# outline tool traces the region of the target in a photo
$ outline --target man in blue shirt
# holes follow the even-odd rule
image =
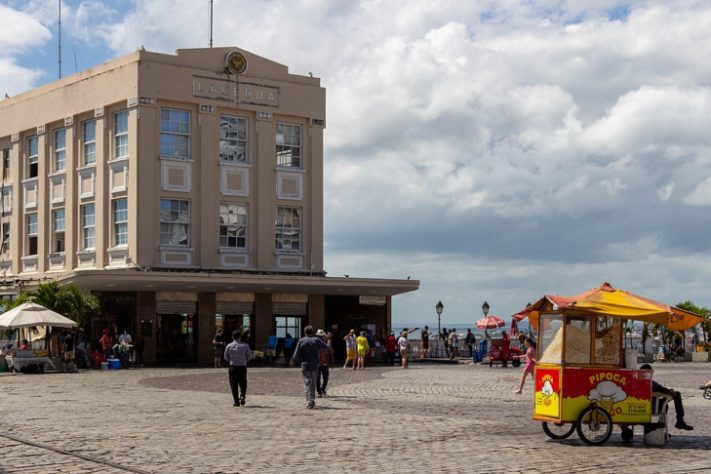
[[[693,430],[693,427],[685,423],[684,418],[684,410],[682,402],[681,394],[677,391],[665,387],[652,380],[652,392],[659,392],[673,397],[677,422],[676,420],[675,428],[683,430]],[[654,371],[650,364],[645,364],[640,367],[640,370],[649,370],[653,373]]]
[[[316,378],[319,361],[319,349],[330,349],[326,343],[315,337],[313,327],[309,325],[304,328],[305,337],[301,338],[298,342],[291,360],[293,364],[298,362],[301,366],[307,404],[307,408],[312,409],[315,405]]]
[[[229,367],[229,381],[234,403],[233,406],[245,405],[247,385],[247,362],[251,359],[252,355],[249,345],[241,340],[242,333],[238,330],[233,330],[232,335],[233,341],[225,347],[224,358],[228,363]]]

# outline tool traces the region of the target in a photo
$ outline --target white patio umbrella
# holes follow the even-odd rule
[[[0,328],[16,329],[34,326],[47,326],[65,328],[77,327],[77,323],[64,316],[33,302],[26,302],[0,315]]]

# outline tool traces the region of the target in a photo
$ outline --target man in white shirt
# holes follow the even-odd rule
[[[242,333],[238,330],[233,330],[232,335],[233,341],[225,347],[224,358],[227,362],[229,366],[229,382],[234,402],[233,406],[245,405],[246,400],[247,380],[247,363],[253,357],[249,345],[245,342],[241,341]]]
[[[132,342],[132,338],[129,332],[125,329],[122,334],[118,336],[118,342],[121,344],[125,343],[130,345]]]

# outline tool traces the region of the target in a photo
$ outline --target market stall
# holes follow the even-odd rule
[[[13,329],[19,331],[25,329],[44,326],[50,328],[72,328],[78,326],[75,322],[53,311],[33,302],[26,302],[0,315],[0,329]],[[46,349],[15,348],[5,355],[9,370],[21,371],[28,370],[42,372],[46,370],[57,370]]]
[[[603,444],[609,439],[614,424],[622,425],[622,439],[632,439],[634,424],[645,425],[645,433],[663,429],[662,438],[666,440],[666,405],[652,394],[651,372],[636,370],[636,357],[625,360],[623,346],[623,321],[629,319],[662,324],[673,330],[687,329],[703,321],[698,315],[614,288],[607,282],[599,287],[571,297],[547,295],[517,315],[520,320],[527,316],[539,335],[537,364],[535,372],[535,391],[533,419],[542,422],[543,430],[554,439],[566,438],[576,431],[582,440],[589,444]]]

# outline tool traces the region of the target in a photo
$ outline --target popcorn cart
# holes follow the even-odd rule
[[[621,425],[623,441],[632,440],[634,425],[644,425],[645,440],[651,444],[663,444],[667,441],[666,424],[667,400],[652,394],[651,371],[636,370],[636,351],[625,358],[623,349],[624,321],[630,319],[663,324],[674,330],[682,330],[693,326],[703,320],[695,314],[616,289],[606,282],[600,287],[571,297],[547,295],[516,316],[520,320],[528,315],[531,325],[538,330],[538,357],[534,376],[535,388],[533,419],[542,422],[543,431],[553,439],[567,439],[575,430],[586,444],[597,445],[605,443],[610,437],[615,424]]]

